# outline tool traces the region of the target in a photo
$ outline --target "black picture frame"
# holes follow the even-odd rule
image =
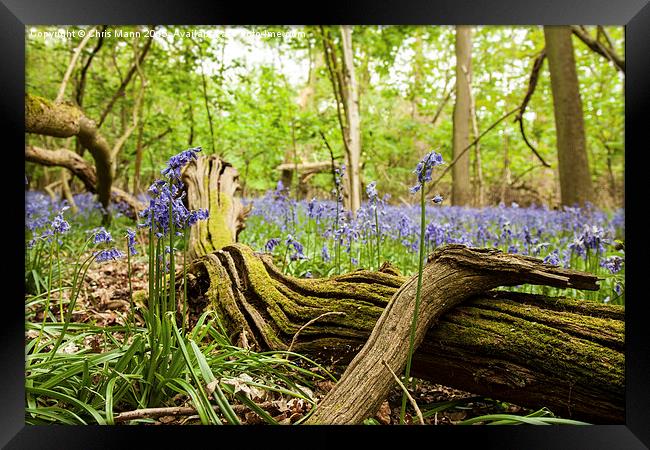
[[[559,448],[590,449],[634,449],[650,447],[650,398],[647,387],[650,383],[650,346],[648,316],[643,313],[642,281],[644,238],[642,228],[644,199],[642,154],[646,153],[650,84],[650,7],[647,0],[519,0],[366,1],[349,4],[330,2],[297,5],[267,2],[260,4],[214,1],[205,4],[197,0],[123,0],[113,1],[81,0],[0,0],[0,112],[5,131],[2,135],[3,158],[8,158],[3,174],[6,234],[2,237],[5,248],[1,260],[4,300],[2,310],[4,319],[1,323],[0,444],[12,449],[135,448],[141,445],[163,448],[196,445],[204,438],[209,446],[269,444],[288,446],[338,445],[346,441],[373,439],[391,445],[474,445],[478,448],[549,449]],[[24,236],[24,226],[20,214],[24,205],[19,189],[23,186],[23,174],[16,169],[25,162],[18,150],[24,144],[25,26],[44,24],[106,24],[340,24],[523,25],[540,24],[597,24],[626,26],[625,136],[626,286],[626,420],[624,425],[544,427],[251,427],[108,427],[24,426],[24,318],[21,264],[24,260],[23,240],[11,236]],[[17,200],[15,210],[6,199]]]

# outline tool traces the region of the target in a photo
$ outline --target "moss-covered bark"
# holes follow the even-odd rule
[[[207,156],[201,155],[184,169],[182,178],[187,190],[187,204],[189,209],[209,209],[209,217],[207,221],[200,221],[192,230],[189,245],[189,255],[190,259],[209,254],[225,246],[236,242],[238,234],[245,227],[244,223],[251,207],[244,207],[236,195],[240,190],[237,171],[228,163],[213,155]]]
[[[478,295],[449,311],[427,330],[414,358],[413,373],[419,377],[472,392],[532,407],[546,406],[559,415],[600,423],[622,423],[624,419],[624,313],[623,308],[564,298],[555,298],[494,291]],[[408,279],[386,265],[381,272],[359,271],[326,279],[299,279],[284,275],[274,266],[269,255],[261,255],[242,245],[233,245],[194,261],[190,300],[202,299],[215,309],[235,342],[244,334],[252,347],[260,350],[288,348],[299,329],[313,319],[323,316],[301,331],[293,345],[293,350],[327,361],[333,358],[346,365],[351,360],[368,339],[384,309]],[[458,267],[467,267],[469,262],[460,258],[455,262]],[[343,314],[322,316],[330,311]],[[201,310],[206,304],[194,304]]]

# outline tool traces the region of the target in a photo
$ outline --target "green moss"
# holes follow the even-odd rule
[[[232,199],[227,195],[220,193],[214,190],[210,190],[209,207],[209,215],[207,231],[209,234],[209,242],[212,248],[205,250],[212,251],[218,250],[234,242],[233,236],[227,218],[232,207]],[[203,242],[207,248],[207,235]]]
[[[133,293],[133,301],[135,305],[147,306],[148,294],[146,290],[138,290],[134,292]]]
[[[622,386],[624,382],[624,355],[618,352],[543,324],[515,318],[506,314],[494,311],[476,309],[474,313],[456,315],[447,317],[448,322],[444,324],[436,332],[436,336],[453,336],[453,340],[447,340],[448,344],[461,347],[471,352],[480,351],[501,360],[525,361],[537,371],[551,375],[572,373],[574,377],[572,381],[585,385],[602,382],[608,384]]]

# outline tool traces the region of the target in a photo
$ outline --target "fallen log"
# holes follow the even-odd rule
[[[426,268],[416,343],[422,342],[414,356],[412,375],[470,392],[534,408],[545,406],[560,416],[598,423],[624,423],[624,308],[565,298],[551,298],[507,292],[490,292],[495,287],[528,283],[596,290],[596,277],[543,264],[537,259],[451,245],[434,251]],[[234,340],[245,341],[256,350],[291,350],[325,360],[338,357],[340,365],[352,361],[336,386],[320,403],[307,423],[357,423],[374,414],[394,382],[383,361],[397,374],[403,373],[416,284],[386,264],[380,272],[358,271],[326,279],[298,279],[284,275],[273,265],[270,255],[257,254],[247,247],[236,243],[195,260],[191,268],[189,301],[197,313],[208,307],[213,308]]]
[[[292,163],[284,163],[276,167],[277,171],[294,171],[302,172],[315,173],[324,171],[328,171],[332,170],[332,161],[323,161],[321,162],[310,162],[294,164]],[[339,164],[335,162],[335,166],[338,168]]]
[[[69,170],[81,180],[87,190],[92,193],[98,193],[96,170],[83,157],[72,151],[67,149],[49,150],[32,146],[25,146],[25,160],[31,162],[43,165],[63,167]],[[111,200],[115,203],[123,202],[129,206],[127,215],[132,218],[137,218],[138,213],[146,207],[142,202],[130,194],[112,185],[111,190]]]

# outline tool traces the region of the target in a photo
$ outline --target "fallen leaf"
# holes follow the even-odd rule
[[[391,422],[391,409],[389,404],[388,401],[384,401],[381,405],[375,417],[376,417],[379,422],[385,425],[389,425]]]

